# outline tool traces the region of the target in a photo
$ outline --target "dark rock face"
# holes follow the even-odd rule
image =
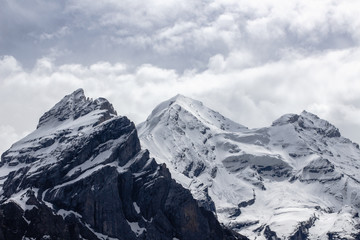
[[[201,208],[188,191],[174,181],[165,165],[160,165],[149,157],[149,152],[141,149],[134,124],[125,117],[117,117],[111,105],[104,98],[93,101],[86,100],[81,89],[67,96],[41,118],[37,130],[16,144],[2,155],[1,168],[9,168],[9,174],[3,177],[2,196],[0,200],[0,239],[21,239],[25,238],[46,239],[105,239],[109,237],[126,240],[139,239],[230,239],[247,239],[242,236],[221,226],[211,211]],[[70,121],[82,120],[85,124],[68,127]],[[49,128],[55,117],[56,127]],[[66,127],[60,121],[66,121]]]
[[[315,216],[313,216],[307,221],[301,222],[298,227],[298,228],[295,232],[289,239],[292,240],[304,240],[308,239],[309,231],[309,230],[314,224],[317,219]]]
[[[325,182],[335,181],[340,179],[345,176],[335,171],[335,167],[333,163],[331,163],[328,159],[320,158],[319,158],[312,161],[304,167],[300,176],[299,180],[302,181],[308,182],[312,182],[316,181],[324,183]]]
[[[247,200],[249,201],[244,201],[238,204],[239,209],[240,208],[243,208],[251,205],[254,204],[256,199],[255,193],[254,191],[253,199]]]
[[[1,205],[0,212],[0,238],[3,239],[21,239],[26,229],[27,225],[26,221],[22,218],[23,212],[21,208],[17,205],[13,203],[7,203],[9,204],[5,204]]]
[[[215,203],[213,201],[209,195],[209,192],[207,187],[206,187],[203,192],[204,194],[204,198],[199,200],[196,201],[198,201],[198,205],[203,208],[214,213],[216,213]]]
[[[224,165],[229,171],[234,172],[245,169],[248,166],[260,173],[265,177],[274,178],[285,178],[289,177],[292,169],[283,159],[270,156],[256,156],[249,154],[243,154],[238,156],[231,156],[224,159],[223,162]]]
[[[269,226],[266,226],[264,231],[264,235],[266,239],[271,240],[280,240],[280,238],[278,238],[276,233],[275,232],[271,230]]]
[[[45,204],[40,202],[32,195],[26,202],[33,208],[25,210],[25,211],[14,202],[5,203],[0,206],[0,239],[23,239],[23,237],[38,239],[80,239],[84,238],[93,240],[98,239],[96,235],[81,223],[74,215],[70,215],[64,218],[62,216],[56,215]]]

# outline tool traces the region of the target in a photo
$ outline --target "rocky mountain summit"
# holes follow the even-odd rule
[[[165,164],[158,164],[154,158],[150,158],[147,150],[142,149],[134,124],[126,117],[117,115],[111,104],[105,99],[101,98],[94,100],[85,97],[83,90],[79,89],[63,99],[41,117],[36,130],[15,144],[1,156],[0,171],[0,239],[122,239],[126,240],[139,239],[171,239],[247,239],[220,225],[214,214],[199,205],[189,191],[173,180]]]
[[[220,114],[208,108],[198,101],[179,95],[158,105],[146,120],[137,126],[141,142],[160,163],[165,163],[178,183],[189,189],[200,205],[216,214],[220,222],[251,239],[360,239],[360,221],[359,217],[360,203],[360,146],[343,137],[335,126],[311,113],[305,111],[300,114],[287,114],[274,121],[271,126],[257,129],[249,129],[228,119]]]

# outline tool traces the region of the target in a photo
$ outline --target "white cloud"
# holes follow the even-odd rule
[[[0,144],[1,142],[0,149],[0,157],[1,155],[1,154],[11,147],[12,144],[19,140],[27,134],[28,134],[28,132],[24,132],[19,134],[13,126],[7,125],[0,125]]]
[[[49,58],[45,57],[44,58],[38,59],[35,66],[34,71],[35,71],[39,74],[47,74],[52,72],[53,70],[53,60]]]
[[[160,84],[164,84],[164,82],[172,82],[173,80],[179,78],[174,70],[169,70],[163,69],[146,64],[139,67],[135,74],[136,74],[135,78],[139,84],[139,88],[150,83]]]
[[[0,58],[0,74],[2,77],[0,80],[1,82],[4,81],[7,76],[18,72],[22,70],[22,68],[15,58],[11,56],[3,56],[1,57]]]
[[[108,74],[120,74],[126,70],[126,65],[124,64],[119,63],[112,65],[108,62],[99,62],[94,64],[93,63],[90,67],[90,70],[95,73]]]
[[[215,73],[221,72],[223,71],[225,67],[225,63],[224,56],[220,54],[216,54],[218,55],[212,56],[209,60],[208,67],[209,71],[211,71]]]

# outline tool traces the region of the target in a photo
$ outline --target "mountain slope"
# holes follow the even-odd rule
[[[350,239],[359,238],[360,178],[360,151],[358,145],[341,136],[336,127],[312,114],[305,111],[300,114],[287,114],[273,122],[272,126],[259,129],[249,129],[232,121],[205,107],[202,103],[183,96],[177,96],[157,106],[147,120],[138,126],[139,134],[142,143],[158,161],[166,163],[175,179],[185,187],[189,189],[201,205],[217,214],[219,220],[228,226],[252,239],[307,239],[328,239],[329,236]]]
[[[212,171],[215,175],[217,170],[217,164],[214,160],[216,157],[214,153],[215,145],[211,138],[216,137],[218,132],[228,131],[232,131],[236,132],[247,128],[224,117],[218,113],[206,107],[200,102],[185,97],[181,95],[178,95],[162,103],[157,107],[153,111],[146,121],[138,126],[141,137],[142,143],[151,149],[152,156],[157,156],[157,161],[166,163],[171,170],[172,175],[184,186],[189,186],[194,196],[200,194],[196,198],[201,201],[202,206],[214,212],[214,203],[210,200],[206,192],[207,185],[197,178],[204,172]],[[224,189],[224,194],[230,194],[228,189]],[[199,188],[204,188],[203,191],[198,191]]]
[[[158,165],[153,158],[149,158],[149,151],[141,149],[135,126],[128,118],[117,115],[112,106],[106,99],[100,98],[95,100],[87,99],[81,88],[73,93],[64,97],[61,101],[41,117],[36,130],[15,144],[2,155],[0,170],[0,239],[151,239],[243,239],[243,237],[229,230],[222,228],[212,213],[198,207],[190,192],[174,181],[165,165]]]

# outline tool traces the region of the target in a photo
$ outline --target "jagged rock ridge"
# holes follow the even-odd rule
[[[177,96],[157,106],[146,121],[138,125],[139,135],[142,143],[159,162],[166,163],[175,179],[185,187],[189,189],[201,205],[217,214],[219,221],[252,239],[337,239],[359,239],[360,221],[358,215],[360,208],[360,175],[358,170],[360,166],[360,154],[359,145],[343,137],[335,126],[311,113],[304,111],[300,114],[287,114],[274,121],[270,127],[255,129],[249,129],[228,119],[208,108],[198,101],[182,96]]]
[[[37,129],[14,145],[1,156],[0,179],[1,194],[0,203],[0,239],[171,239],[245,239],[241,236],[222,227],[212,213],[199,206],[188,191],[172,179],[170,173],[164,164],[160,165],[152,158],[147,150],[142,150],[134,124],[127,117],[118,116],[109,102],[101,97],[93,101],[85,97],[83,90],[80,89],[67,96],[41,117]]]

